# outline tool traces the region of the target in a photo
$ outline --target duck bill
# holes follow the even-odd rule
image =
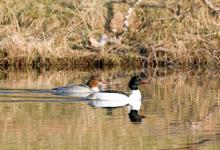
[[[150,84],[151,82],[147,80],[143,80],[142,79],[141,84]]]

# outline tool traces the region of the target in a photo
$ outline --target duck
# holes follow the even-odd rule
[[[130,95],[120,91],[102,91],[94,93],[88,97],[91,101],[88,103],[92,106],[100,108],[113,108],[122,107],[127,105],[129,113],[128,114],[129,117],[131,122],[141,122],[143,117],[145,116],[139,115],[139,111],[141,107],[141,98],[142,98],[140,90],[139,91],[138,86],[143,84],[147,84],[148,82],[142,79],[142,77],[138,76],[133,76],[130,81],[128,85],[130,89]]]
[[[126,105],[130,105],[131,106],[131,110],[139,110],[141,105],[141,93],[139,89],[138,90],[138,86],[142,84],[144,84],[148,83],[139,76],[133,76],[130,80],[128,86],[130,89],[130,95],[129,95],[126,93],[119,91],[110,90],[108,91],[100,91],[92,94],[87,98],[92,101],[90,101],[90,105],[97,107],[121,107]]]
[[[95,76],[91,76],[89,80],[86,83],[78,85],[70,85],[59,87],[58,87],[51,89],[51,93],[54,95],[70,96],[79,97],[86,97],[90,95],[90,94],[95,92],[99,92],[101,87],[104,83],[102,82],[103,81],[97,78],[99,77]]]

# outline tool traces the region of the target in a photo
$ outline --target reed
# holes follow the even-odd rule
[[[132,40],[132,44],[137,43],[143,44],[148,50],[149,54],[147,55],[150,60],[157,60],[163,62],[169,62],[177,64],[210,64],[214,65],[219,64],[219,51],[218,47],[219,33],[219,19],[217,13],[212,14],[211,12],[205,4],[198,0],[194,0],[192,1],[179,1],[178,3],[175,1],[170,1],[162,8],[158,6],[160,5],[156,2],[155,6],[149,5],[144,5],[136,10],[136,13],[139,14],[139,20],[143,20],[135,32],[128,32],[125,36],[127,45]],[[153,53],[157,55],[151,55],[149,55]]]
[[[125,3],[116,4],[110,1],[110,2],[99,0],[76,0],[72,1],[68,0],[50,0],[44,1],[28,0],[24,2],[20,0],[15,1],[11,0],[4,0],[0,2],[0,58],[0,63],[3,67],[11,65],[19,67],[24,66],[40,67],[45,66],[94,66],[101,63],[103,65],[125,65],[132,60],[137,65],[141,65],[140,49],[137,45],[144,47],[146,52],[144,57],[148,58],[148,64],[207,64],[218,65],[220,58],[218,46],[220,37],[219,30],[218,15],[212,13],[206,5],[199,0],[185,1],[180,1],[178,4],[174,1],[170,1],[166,4],[169,8],[150,7],[142,5],[134,10],[135,16],[132,20],[137,24],[129,26],[129,31],[122,34],[122,45],[111,45],[104,48],[98,52],[87,48],[89,44],[88,38],[92,36],[97,37],[103,34],[109,34],[109,22],[117,12],[125,13],[129,6]],[[142,4],[149,3],[149,1],[143,0]],[[157,4],[159,1],[153,0],[152,2]],[[119,47],[122,52],[118,53]],[[173,11],[169,11],[172,7]]]

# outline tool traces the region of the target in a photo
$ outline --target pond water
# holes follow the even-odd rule
[[[73,83],[78,84],[84,83],[93,74],[100,74],[107,83],[105,88],[129,92],[128,83],[132,76],[141,74],[141,70],[125,70],[121,69],[109,70],[91,70],[87,71],[77,70],[53,71],[35,71],[35,70],[0,72],[0,148],[6,150],[24,149],[37,150],[72,150],[76,149],[95,150],[145,150],[147,149],[152,150],[191,149],[220,150],[220,77],[218,71],[199,68],[195,70],[185,69],[170,70],[157,68],[145,70],[145,74],[152,83],[140,86],[142,97],[142,104],[139,113],[144,117],[140,123],[132,123],[128,116],[128,111],[127,106],[111,109],[98,108],[90,106],[86,100],[82,100],[71,96],[54,95],[47,91],[55,87]]]

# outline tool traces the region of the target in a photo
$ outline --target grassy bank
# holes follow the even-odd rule
[[[176,1],[169,1],[161,7],[158,0],[149,1],[143,0],[143,4],[134,9],[130,22],[129,31],[122,34],[122,44],[116,44],[108,45],[101,50],[92,49],[88,48],[89,42],[89,37],[93,37],[97,39],[103,34],[112,35],[110,23],[118,13],[125,14],[130,6],[128,3],[113,3],[101,0],[49,0],[45,1],[41,0],[30,0],[24,1],[3,0],[0,3],[0,55],[1,60],[0,64],[4,67],[12,65],[15,66],[31,66],[36,67],[45,66],[85,66],[110,65],[108,66],[132,64],[136,61],[135,65],[141,65],[143,60],[141,58],[147,58],[148,65],[157,64],[163,65],[170,64],[205,64],[218,65],[220,58],[219,42],[220,36],[218,18],[218,14],[212,11],[200,0],[184,1],[174,2]],[[155,4],[154,8],[151,4]]]

